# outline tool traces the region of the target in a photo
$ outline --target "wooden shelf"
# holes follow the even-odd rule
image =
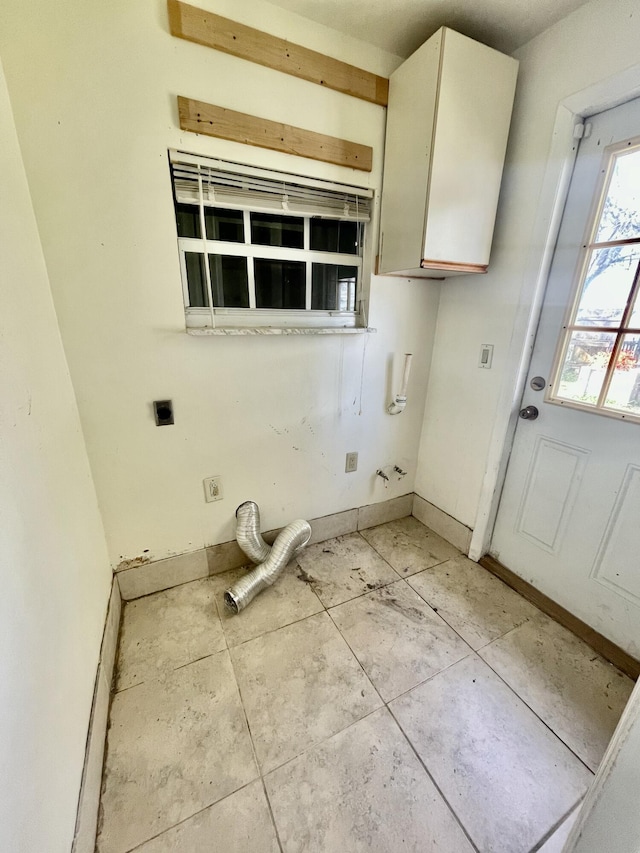
[[[368,172],[372,169],[373,151],[371,147],[242,113],[188,98],[178,96],[178,106],[181,129],[197,133],[287,153]]]
[[[178,0],[168,0],[170,31],[174,36],[227,53],[381,106],[386,106],[388,100],[389,80],[385,78],[277,37],[182,2]]]

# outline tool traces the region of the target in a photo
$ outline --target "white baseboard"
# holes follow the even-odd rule
[[[209,571],[206,549],[203,548],[193,552],[189,552],[117,572],[121,595],[123,600],[130,600],[207,576]]]
[[[311,520],[312,532],[311,544],[412,515],[468,555],[472,530],[414,493],[410,493],[393,499],[340,512]],[[128,601],[198,579],[247,564],[247,559],[235,540],[233,540],[117,572],[122,599]],[[263,533],[264,537],[269,543],[274,540],[281,529],[274,529]]]
[[[455,546],[464,554],[468,554],[473,531],[462,523],[415,493],[414,497],[412,515],[440,536]]]
[[[413,498],[413,492],[409,494],[378,503],[358,508],[358,524],[357,529],[361,530],[382,524],[408,516],[412,514]]]
[[[121,599],[117,576],[114,576],[105,624],[88,731],[87,741],[72,853],[94,853],[95,848],[101,788],[104,755],[111,690],[117,651],[121,612]]]
[[[244,565],[248,560],[235,540],[116,572],[123,601],[132,600],[165,589]],[[409,494],[378,503],[336,513],[311,520],[312,532],[311,543],[323,541],[413,514],[413,492]],[[271,543],[281,530],[276,529],[264,533],[264,538]]]

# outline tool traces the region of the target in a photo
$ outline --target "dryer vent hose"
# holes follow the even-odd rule
[[[259,508],[255,502],[247,501],[240,505],[236,511],[238,544],[249,558],[259,564],[225,592],[224,598],[227,608],[236,614],[248,606],[256,595],[275,582],[291,559],[309,543],[312,531],[309,522],[301,519],[293,521],[280,532],[271,547],[264,540],[260,532],[260,521]]]

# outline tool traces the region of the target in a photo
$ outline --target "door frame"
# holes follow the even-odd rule
[[[579,144],[574,137],[574,128],[583,122],[584,117],[612,108],[640,95],[640,62],[613,76],[598,82],[562,100],[558,105],[544,177],[530,242],[543,247],[529,278],[532,282],[531,290],[523,288],[526,298],[521,293],[506,363],[515,366],[504,382],[490,441],[475,525],[469,549],[469,557],[476,561],[488,553],[495,525],[500,500],[518,421],[518,415],[529,369],[546,287]]]
[[[605,850],[609,853],[637,853],[640,834],[640,812],[637,808],[637,798],[640,752],[640,679],[634,689],[583,802],[563,849],[563,853],[592,853],[596,850]]]

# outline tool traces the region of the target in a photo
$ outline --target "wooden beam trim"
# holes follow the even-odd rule
[[[184,130],[304,157],[368,172],[372,170],[373,149],[367,146],[242,113],[188,98],[178,96],[180,127]]]
[[[537,607],[543,612],[585,642],[603,657],[631,678],[637,680],[640,676],[640,663],[625,651],[523,579],[489,555],[480,558],[479,564],[497,577]]]
[[[421,268],[426,269],[433,269],[447,271],[452,271],[464,273],[476,273],[483,274],[487,273],[488,265],[464,263],[440,261],[426,259],[421,260]]]
[[[176,0],[167,0],[171,35],[221,51],[381,106],[386,106],[388,102],[389,80],[385,78],[272,35]]]

